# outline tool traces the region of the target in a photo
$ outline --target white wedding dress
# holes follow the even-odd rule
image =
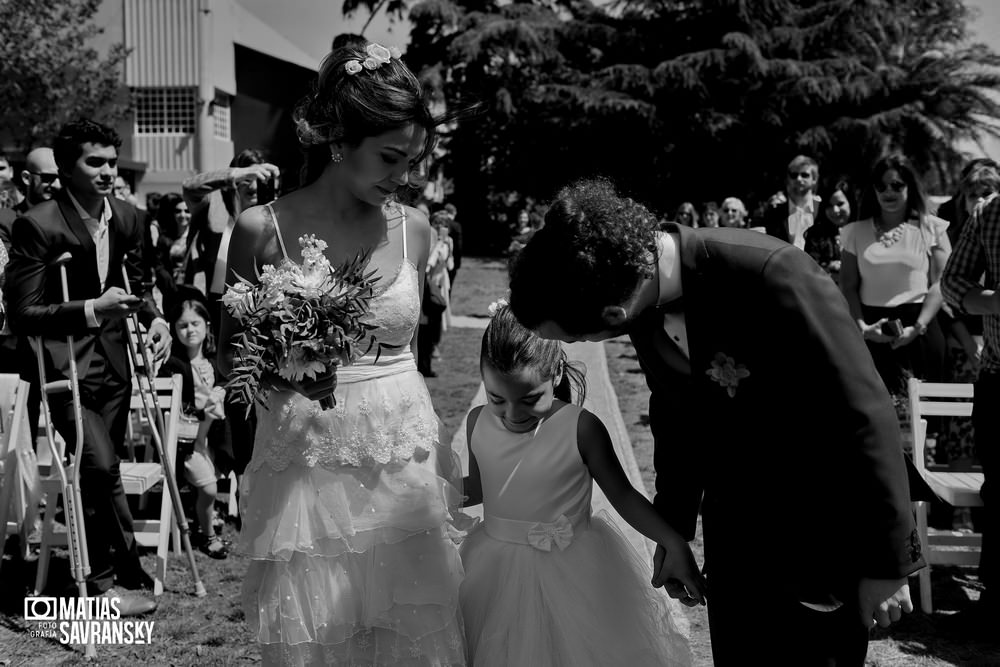
[[[267,409],[259,409],[254,455],[242,482],[240,551],[252,559],[243,587],[243,607],[266,664],[411,665],[465,665],[465,651],[457,597],[463,572],[456,547],[447,535],[451,511],[460,504],[461,471],[448,446],[441,442],[440,423],[408,346],[419,318],[419,277],[416,267],[406,256],[404,218],[404,256],[398,272],[373,299],[370,316],[377,342],[387,345],[376,362],[374,352],[338,372],[337,407],[327,410],[297,393],[273,393]]]

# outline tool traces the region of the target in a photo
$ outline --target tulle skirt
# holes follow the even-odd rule
[[[418,443],[406,457],[398,450],[383,463],[368,457],[359,465],[331,461],[342,441],[305,437],[309,442],[288,441],[274,442],[276,428],[267,423],[259,431],[254,458],[272,463],[250,467],[242,482],[240,551],[252,559],[242,588],[245,617],[260,644],[264,664],[411,665],[465,665],[464,641],[457,597],[464,570],[449,530],[450,510],[460,503],[459,483],[452,476],[457,469],[448,448],[441,446],[437,432]],[[369,423],[370,438],[395,446],[392,433],[402,428],[412,437],[428,419],[429,400],[419,375],[413,372],[347,387],[338,397],[341,409],[312,415],[310,429],[296,429],[297,433],[317,432],[317,420],[329,422],[326,434],[346,427],[356,436],[360,418]],[[361,401],[379,408],[362,413],[350,407]],[[303,405],[290,416],[299,419],[312,407]],[[285,411],[279,405],[272,418],[280,420]],[[261,410],[264,422],[272,416]]]
[[[648,567],[603,512],[591,517],[590,526],[577,529],[570,544],[562,551],[554,544],[548,552],[529,545],[500,541],[487,534],[482,523],[472,530],[460,549],[466,575],[461,587],[461,603],[470,665],[481,667],[574,667],[627,665],[631,667],[690,666],[691,656],[687,640],[675,630],[662,592],[651,587]]]

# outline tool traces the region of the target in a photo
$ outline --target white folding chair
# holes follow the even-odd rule
[[[908,384],[911,435],[915,468],[937,496],[954,507],[962,508],[983,506],[980,491],[984,477],[982,471],[954,470],[936,467],[928,469],[925,463],[925,442],[928,416],[939,416],[972,418],[974,385],[970,383],[933,383],[911,378]],[[933,612],[930,567],[937,564],[962,565],[976,565],[979,561],[982,543],[981,533],[968,534],[955,532],[945,532],[930,534],[927,519],[927,502],[915,501],[914,506],[917,525],[928,566],[918,572],[921,609],[928,614]]]
[[[171,534],[174,538],[175,551],[180,543],[179,531],[174,520],[170,498],[165,488],[162,462],[153,461],[148,455],[141,460],[121,460],[120,472],[125,493],[129,496],[139,496],[140,500],[156,489],[161,490],[159,515],[158,519],[133,519],[133,525],[136,542],[142,547],[155,548],[157,552],[157,562],[153,575],[155,596],[162,595],[166,576],[168,553]],[[183,380],[179,374],[168,378],[156,378],[156,390],[164,416],[166,431],[164,438],[164,453],[175,463],[177,454],[177,428],[182,406],[181,392]],[[47,579],[51,549],[66,546],[66,533],[55,533],[54,520],[55,497],[51,495],[43,523],[42,536],[35,587],[37,593],[43,592]],[[142,412],[143,407],[137,391],[133,391],[129,408],[131,413]],[[53,490],[51,483],[43,486],[48,494]],[[139,431],[139,437],[150,437]],[[145,452],[152,452],[152,447],[146,447]]]
[[[12,534],[18,534],[20,539],[19,550],[22,558],[26,558],[29,550],[28,535],[32,529],[41,492],[38,464],[32,444],[28,418],[28,404],[29,384],[13,374],[0,374],[0,525],[4,528],[3,539]]]

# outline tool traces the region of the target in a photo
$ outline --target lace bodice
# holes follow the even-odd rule
[[[380,356],[392,356],[409,351],[409,345],[419,321],[420,310],[419,279],[417,269],[409,259],[404,259],[401,264],[395,277],[377,292],[371,303],[371,308],[367,321],[377,327],[373,332],[376,341],[384,347]],[[368,358],[375,358],[375,349],[368,353]],[[364,357],[359,363],[366,363]]]

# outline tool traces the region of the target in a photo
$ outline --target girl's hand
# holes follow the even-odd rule
[[[894,341],[893,337],[886,335],[881,332],[881,327],[889,320],[886,318],[882,318],[872,324],[864,324],[860,325],[861,332],[865,340],[880,343],[888,343]]]
[[[288,380],[276,374],[270,373],[266,375],[265,380],[273,389],[280,391],[293,391],[302,395],[311,400],[317,401],[332,396],[337,386],[336,371],[335,367],[331,367],[313,379],[306,379],[301,382]]]
[[[916,340],[920,335],[920,330],[914,326],[906,326],[900,336],[891,340],[891,347],[895,349],[906,346]]]
[[[654,553],[652,585],[657,588],[664,587],[669,597],[673,598],[690,607],[706,604],[707,585],[703,575],[699,572],[692,552],[688,544],[682,540],[675,540],[672,544],[664,545],[658,544]]]

